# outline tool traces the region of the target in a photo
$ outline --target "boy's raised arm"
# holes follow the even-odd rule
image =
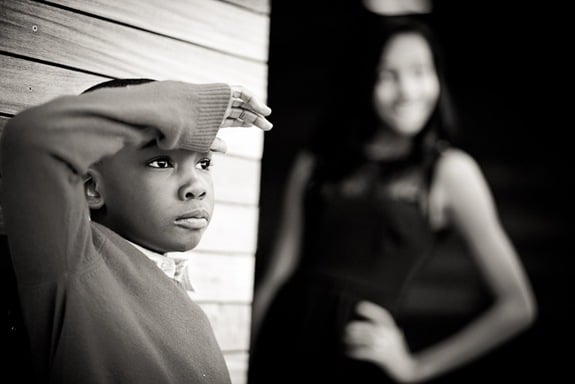
[[[0,144],[3,185],[2,203],[7,231],[18,280],[33,283],[56,278],[71,269],[88,265],[90,260],[77,260],[82,255],[91,255],[84,247],[93,247],[90,236],[88,207],[84,197],[83,177],[91,165],[129,145],[141,145],[157,138],[159,146],[165,149],[183,148],[203,152],[208,152],[221,125],[234,125],[230,119],[240,126],[238,110],[247,109],[259,119],[261,105],[232,96],[232,89],[226,84],[191,84],[173,81],[159,81],[147,84],[115,89],[103,89],[78,96],[66,96],[27,110],[14,117],[6,126]]]

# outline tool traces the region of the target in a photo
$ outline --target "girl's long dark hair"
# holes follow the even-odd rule
[[[431,49],[440,85],[440,93],[437,105],[425,127],[415,136],[413,150],[406,161],[411,163],[424,161],[441,143],[449,143],[454,140],[456,123],[452,102],[446,84],[441,48],[430,28],[422,21],[410,16],[380,16],[367,19],[356,44],[348,49],[348,58],[344,63],[348,73],[338,80],[341,90],[327,111],[324,118],[312,134],[308,150],[315,154],[318,160],[318,176],[330,179],[339,179],[351,171],[365,160],[363,149],[366,142],[370,140],[377,129],[385,126],[375,112],[373,100],[373,91],[377,78],[377,69],[383,48],[392,37],[400,33],[417,33],[427,41]]]

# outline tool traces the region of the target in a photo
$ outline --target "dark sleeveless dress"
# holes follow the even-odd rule
[[[368,300],[383,306],[395,316],[401,307],[402,299],[413,277],[432,250],[435,236],[430,227],[426,212],[430,179],[438,157],[438,153],[429,162],[388,167],[377,163],[365,163],[341,181],[310,181],[305,195],[303,245],[300,263],[294,275],[279,291],[264,321],[258,338],[252,347],[249,372],[249,383],[339,383],[392,382],[381,369],[372,364],[347,358],[342,340],[344,327],[352,320],[358,318],[354,308],[359,300]]]

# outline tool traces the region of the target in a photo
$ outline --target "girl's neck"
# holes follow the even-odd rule
[[[389,130],[380,128],[375,133],[372,139],[368,142],[364,148],[364,152],[368,158],[374,161],[397,160],[408,157],[413,148],[413,138],[408,136],[400,135]]]

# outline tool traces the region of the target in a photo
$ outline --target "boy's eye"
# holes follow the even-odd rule
[[[149,161],[146,165],[153,168],[157,168],[161,169],[172,168],[173,166],[173,162],[168,158],[156,158],[156,159]]]
[[[197,167],[198,167],[204,170],[208,170],[211,166],[212,164],[211,159],[205,158],[198,162]]]

